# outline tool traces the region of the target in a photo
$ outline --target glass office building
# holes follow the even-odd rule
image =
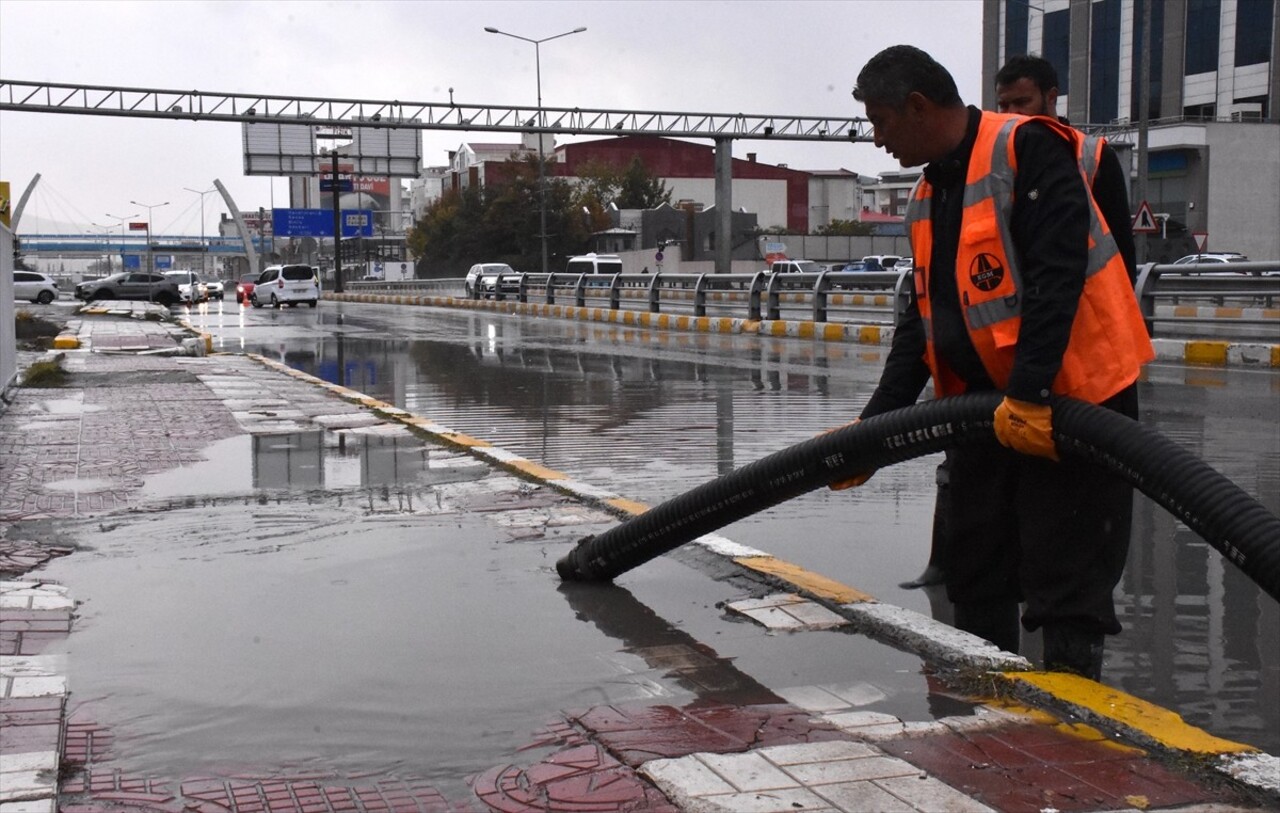
[[[1240,250],[1257,259],[1280,258],[1280,240],[1273,225],[1280,220],[1280,111],[1280,0],[984,0],[983,57],[983,107],[994,110],[994,75],[1009,56],[1028,53],[1044,56],[1059,74],[1059,113],[1078,125],[1102,129],[1138,172],[1135,152],[1143,83],[1146,88],[1149,151],[1146,197],[1153,209],[1207,237],[1208,250]],[[1141,81],[1144,61],[1148,79]]]

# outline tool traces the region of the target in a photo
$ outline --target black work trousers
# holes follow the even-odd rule
[[[950,470],[950,515],[944,567],[948,598],[959,606],[1016,609],[1017,602],[1026,602],[1021,624],[1030,632],[1046,624],[1067,624],[1084,632],[1114,634],[1120,631],[1112,595],[1126,562],[1132,519],[1132,487],[1095,465],[1065,457],[1059,463],[1000,447],[956,448],[947,453]],[[1137,419],[1136,383],[1101,405]]]

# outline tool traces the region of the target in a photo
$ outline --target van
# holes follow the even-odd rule
[[[819,273],[823,270],[816,262],[808,260],[798,259],[789,259],[787,260],[779,260],[772,263],[768,271],[775,274],[780,273]]]
[[[618,255],[600,254],[590,253],[585,255],[572,257],[567,261],[566,272],[572,274],[617,274],[622,273],[622,261]]]
[[[317,305],[320,295],[318,269],[310,265],[290,264],[268,266],[257,279],[249,296],[253,307],[262,307],[265,303],[278,310],[284,303],[294,307],[304,302],[314,309]]]

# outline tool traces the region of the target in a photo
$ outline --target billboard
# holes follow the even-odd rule
[[[331,209],[273,209],[272,214],[272,224],[275,236],[283,237],[333,237],[333,213]],[[355,210],[345,209],[340,212],[342,237],[371,237],[373,233],[373,210]]]
[[[242,126],[245,175],[318,175],[326,170],[335,151],[357,174],[377,176],[417,177],[421,161],[421,131],[410,127],[399,128],[384,126],[323,127],[296,120],[276,120],[267,122],[245,122]],[[407,120],[411,125],[418,120]]]

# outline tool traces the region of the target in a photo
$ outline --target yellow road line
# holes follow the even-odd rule
[[[1186,752],[1201,754],[1219,754],[1257,751],[1254,747],[1219,738],[1188,724],[1177,714],[1124,692],[1076,675],[1046,672],[1004,673],[1005,678],[1015,683],[1022,683],[1048,694],[1057,699],[1089,710],[1112,723],[1144,733],[1162,746]]]
[[[805,569],[792,563],[769,556],[763,557],[738,557],[733,560],[741,566],[768,575],[778,578],[810,594],[842,604],[876,601],[874,597],[834,580]]]

